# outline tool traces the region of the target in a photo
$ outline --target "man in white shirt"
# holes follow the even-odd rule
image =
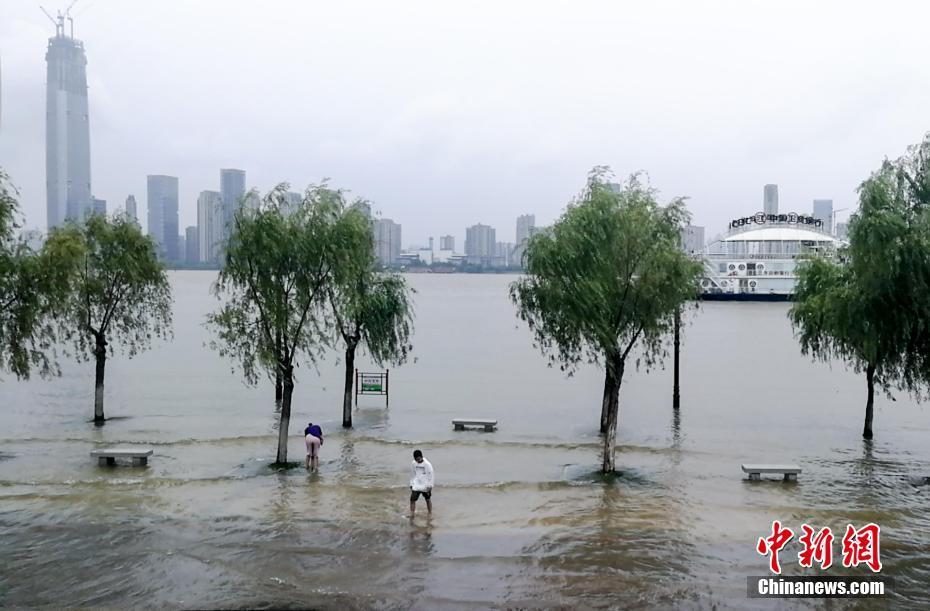
[[[426,500],[428,515],[432,512],[431,494],[434,481],[434,472],[431,463],[424,458],[422,452],[418,449],[413,452],[414,459],[411,466],[411,471],[410,486],[411,490],[410,503],[410,513],[411,517],[414,515],[416,502],[421,494]]]

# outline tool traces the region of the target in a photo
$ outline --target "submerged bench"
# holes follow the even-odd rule
[[[497,420],[479,419],[453,419],[452,422],[454,426],[454,430],[464,430],[466,426],[477,426],[484,427],[484,431],[495,431],[498,422]]]
[[[91,456],[98,458],[98,465],[115,465],[115,458],[132,458],[133,465],[146,465],[149,456],[153,455],[153,449],[125,448],[120,448],[115,447],[111,448],[97,449],[91,451]]]
[[[760,480],[763,473],[777,473],[784,474],[784,481],[797,481],[797,475],[801,473],[801,469],[798,465],[788,464],[741,464],[742,471],[749,474],[749,480]]]

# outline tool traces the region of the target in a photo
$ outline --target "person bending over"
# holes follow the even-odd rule
[[[307,451],[306,456],[306,469],[309,470],[319,468],[319,455],[321,447],[323,443],[323,437],[320,425],[315,425],[311,422],[305,430],[305,442]]]

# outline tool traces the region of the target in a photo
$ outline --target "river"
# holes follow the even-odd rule
[[[411,362],[390,371],[390,407],[379,397],[362,397],[352,431],[341,430],[342,367],[336,355],[299,366],[288,459],[303,460],[302,428],[311,419],[326,432],[319,473],[271,471],[277,440],[272,383],[249,388],[211,348],[203,317],[218,305],[208,290],[215,272],[170,272],[175,300],[174,338],[131,360],[118,354],[107,362],[106,426],[93,427],[93,364],[63,362],[61,378],[20,382],[5,374],[0,385],[0,606],[455,608],[547,606],[588,607],[782,608],[823,606],[824,600],[771,601],[746,598],[746,576],[767,574],[767,559],[755,552],[757,538],[769,535],[775,518],[799,533],[801,523],[831,527],[837,538],[830,575],[869,574],[868,568],[842,569],[839,544],[846,523],[881,525],[882,574],[896,580],[892,596],[875,604],[929,605],[930,487],[913,485],[909,478],[930,475],[930,414],[907,396],[877,397],[874,442],[861,440],[866,381],[840,363],[816,363],[801,355],[786,316],[788,304],[706,303],[685,315],[681,368],[682,406],[677,417],[671,408],[672,366],[649,372],[628,367],[621,392],[616,478],[600,477],[598,421],[604,374],[594,366],[583,366],[571,377],[546,364],[506,295],[512,275],[407,275],[416,292],[416,331]],[[436,470],[433,516],[406,517],[410,453],[421,448]],[[156,450],[148,467],[99,467],[88,452],[115,443],[142,443]],[[804,470],[797,483],[749,482],[739,468],[743,462],[797,462]],[[452,431],[452,417],[498,418],[498,432]],[[819,574],[798,566],[796,539],[781,554],[786,575]],[[374,369],[363,355],[360,368]]]

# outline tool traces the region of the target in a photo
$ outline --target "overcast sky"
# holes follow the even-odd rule
[[[686,195],[696,224],[706,226],[708,237],[723,230],[728,220],[760,210],[764,183],[778,183],[782,211],[810,212],[813,198],[833,198],[835,208],[855,206],[857,185],[886,157],[896,157],[930,130],[930,4],[922,2],[656,2],[447,2],[80,0],[75,7],[75,36],[85,42],[88,67],[93,192],[113,209],[134,193],[144,219],[146,174],[171,174],[180,179],[180,227],[196,224],[196,196],[203,189],[219,189],[219,167],[246,169],[248,186],[266,190],[282,180],[301,188],[324,177],[372,201],[374,210],[402,224],[404,246],[451,232],[462,250],[465,226],[480,222],[496,226],[498,241],[513,241],[517,214],[535,212],[538,225],[551,223],[582,185],[592,165],[610,165],[619,177],[644,169],[663,198]],[[45,228],[45,47],[54,29],[37,4],[53,11],[68,4],[62,0],[0,0],[0,61],[2,65],[2,114],[0,162],[20,189],[28,226]]]

